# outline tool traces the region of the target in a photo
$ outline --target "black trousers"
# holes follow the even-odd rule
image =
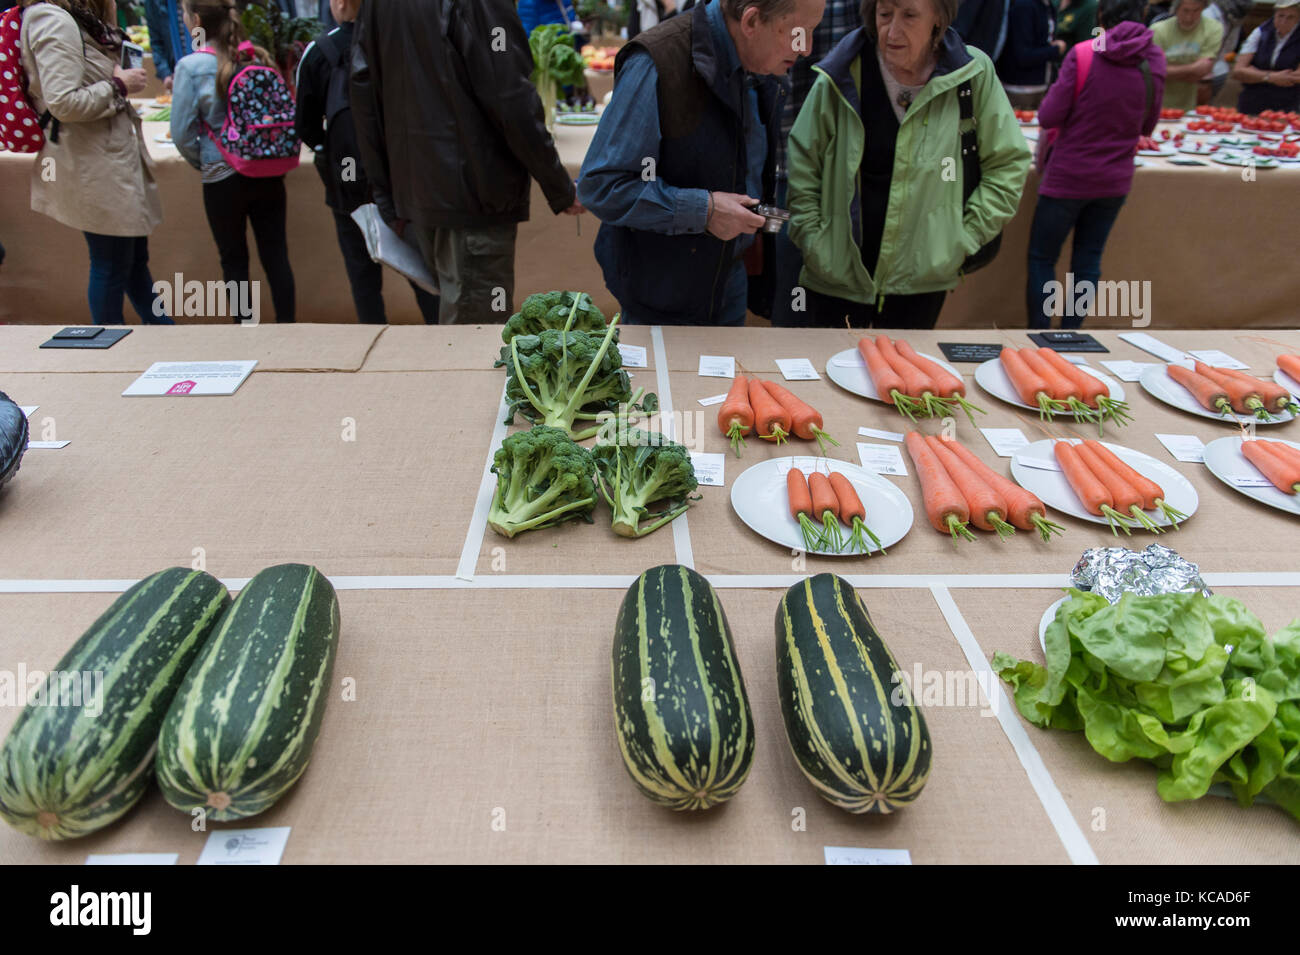
[[[363,233],[349,214],[339,209],[332,209],[335,221],[337,236],[359,321],[368,324],[384,324],[388,321],[382,295],[383,281],[383,267],[370,258]],[[440,297],[430,293],[410,282],[425,324],[438,324]]]
[[[267,278],[277,322],[295,322],[295,286],[287,249],[286,226],[286,195],[284,177],[251,178],[237,173],[218,182],[203,184],[204,207],[211,230],[217,245],[224,281],[245,282],[249,281],[249,253],[246,233],[247,225],[251,223],[260,261]],[[235,301],[231,310],[236,322],[240,321]]]
[[[806,288],[806,318],[804,324],[809,327],[834,327],[898,329],[934,329],[948,292],[944,291],[906,295],[885,296],[883,308],[877,310],[875,303],[868,305],[818,293]]]

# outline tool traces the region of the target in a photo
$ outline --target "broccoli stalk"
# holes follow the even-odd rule
[[[661,434],[631,429],[619,433],[613,444],[596,444],[593,453],[601,480],[599,489],[613,512],[613,530],[620,536],[631,538],[646,536],[683,514],[698,497],[690,496],[698,487],[689,453],[686,448],[667,439]],[[664,504],[658,512],[650,510],[653,504]]]
[[[526,432],[519,432],[505,439],[494,457],[492,472],[498,475],[498,482],[488,514],[489,525],[498,533],[509,538],[528,530],[547,527],[578,516],[589,522],[596,503],[595,464],[590,452],[578,445],[561,429],[539,425]]]

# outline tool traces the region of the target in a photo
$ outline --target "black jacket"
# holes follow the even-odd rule
[[[554,213],[573,205],[576,190],[544,125],[541,102],[530,80],[533,65],[528,43],[512,0],[365,0],[358,18],[352,56],[352,113],[362,159],[380,213],[391,223],[400,217],[422,228],[478,228],[526,221],[529,213],[530,177],[537,179]]]
[[[1002,28],[1004,0],[961,0],[957,15],[952,25],[964,42],[983,51],[991,58],[995,57],[997,41]]]
[[[357,140],[348,99],[347,73],[353,34],[353,23],[346,22],[322,35],[308,47],[298,65],[296,79],[297,106],[295,124],[301,140],[314,151],[315,164],[325,186],[327,206],[349,213],[370,200],[369,184],[363,168],[359,168]]]

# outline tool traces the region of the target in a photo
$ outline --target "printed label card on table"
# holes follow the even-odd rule
[[[1186,362],[1190,364],[1193,360],[1188,354],[1161,341],[1146,333],[1139,332],[1121,333],[1117,336],[1122,340],[1167,362]]]
[[[908,476],[908,471],[898,447],[890,445],[880,445],[864,443],[856,443],[862,467],[875,473],[896,476]]]
[[[1232,482],[1236,487],[1243,488],[1253,488],[1274,487],[1273,483],[1266,477],[1262,475],[1240,475],[1232,477]]]
[[[1108,361],[1104,360],[1099,363],[1123,382],[1135,382],[1139,381],[1143,372],[1153,364],[1128,360],[1118,360]]]
[[[735,378],[735,356],[722,356],[700,355],[699,360],[699,368],[698,375],[705,377]]]
[[[1172,434],[1156,433],[1155,436],[1176,460],[1187,463],[1204,463],[1204,444],[1197,436],[1186,434]]]
[[[644,346],[640,346],[621,343],[617,346],[621,355],[623,367],[640,368],[647,368],[647,351]]]
[[[701,486],[725,486],[725,465],[726,453],[690,452],[690,456],[697,481]]]
[[[60,441],[29,441],[25,450],[54,450],[61,449],[70,444],[70,440],[64,440]]]
[[[803,358],[789,358],[787,359],[776,359],[775,361],[783,376],[787,380],[816,380],[821,377],[809,359]]]
[[[30,417],[40,406],[19,406],[25,417],[31,418]]]
[[[1011,428],[981,428],[979,429],[999,457],[1014,457],[1016,453],[1031,444],[1019,429]]]
[[[244,829],[226,829],[210,832],[196,865],[278,865],[290,834],[291,826]]]
[[[1247,370],[1250,366],[1220,350],[1214,349],[1207,350],[1191,350],[1187,353],[1210,367],[1232,370]]]
[[[912,863],[909,850],[824,846],[824,859],[826,865],[911,865]]]
[[[698,403],[703,406],[708,406],[720,404],[726,400],[727,394],[721,394],[698,399]]]
[[[1023,466],[1040,470],[1055,471],[1061,471],[1059,464],[1053,459],[1042,458],[1023,455],[1016,455],[1015,461]]]
[[[91,854],[86,857],[85,865],[176,865],[179,858],[179,853],[122,853],[118,854]]]
[[[219,362],[155,362],[145,373],[122,392],[122,396],[226,396],[234,394],[257,365],[257,360]]]
[[[858,435],[866,437],[873,437],[898,442],[904,441],[905,435],[901,433],[884,430],[865,427],[858,428]]]

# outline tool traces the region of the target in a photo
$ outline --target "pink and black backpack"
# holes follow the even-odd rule
[[[27,83],[21,59],[21,28],[22,8],[13,7],[0,14],[0,148],[17,153],[37,153],[45,142],[43,128],[49,117],[38,117],[27,97]]]
[[[226,117],[219,134],[205,126],[206,131],[228,164],[242,175],[253,177],[272,177],[282,175],[299,165],[301,143],[295,127],[296,104],[281,74],[273,67],[250,63],[240,68],[232,78],[228,87]],[[240,52],[252,54],[254,45],[246,41],[239,46]],[[198,51],[216,55],[211,46]]]

